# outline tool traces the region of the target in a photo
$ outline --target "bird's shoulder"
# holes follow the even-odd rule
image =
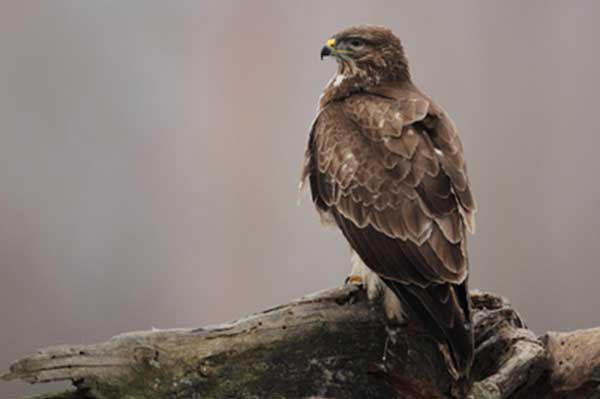
[[[311,129],[318,123],[327,125],[333,122],[342,123],[344,118],[348,119],[353,122],[365,132],[369,137],[379,140],[386,136],[400,136],[402,127],[421,122],[426,123],[432,130],[439,126],[443,128],[443,134],[448,137],[448,141],[452,142],[458,134],[456,127],[444,109],[411,83],[409,84],[403,83],[374,86],[325,103],[321,104]]]

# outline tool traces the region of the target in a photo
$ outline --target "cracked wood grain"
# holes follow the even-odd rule
[[[135,332],[118,335],[105,342],[88,345],[63,345],[43,349],[14,363],[2,378],[6,380],[19,379],[32,383],[71,380],[75,387],[73,391],[39,397],[34,399],[283,398],[403,398],[457,398],[456,383],[446,368],[443,355],[435,342],[408,326],[389,325],[379,305],[366,299],[363,291],[353,285],[319,292],[231,323],[194,329],[178,329]],[[473,399],[519,399],[527,397],[545,399],[573,399],[586,396],[569,396],[597,389],[600,342],[600,331],[592,330],[561,334],[550,333],[540,340],[527,328],[519,316],[502,297],[474,291],[471,295],[476,338],[476,360],[473,370],[474,385],[469,397]],[[392,336],[383,362],[384,346],[388,336]]]

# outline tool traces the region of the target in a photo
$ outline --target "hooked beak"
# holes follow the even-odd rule
[[[328,56],[335,55],[335,48],[336,40],[333,38],[327,41],[326,44],[321,50],[320,57],[322,61],[324,57]]]

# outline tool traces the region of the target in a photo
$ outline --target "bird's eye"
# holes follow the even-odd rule
[[[351,39],[350,41],[350,45],[353,47],[359,47],[363,45],[363,41],[359,39]]]

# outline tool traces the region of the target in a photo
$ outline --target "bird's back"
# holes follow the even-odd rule
[[[353,249],[370,269],[379,275],[405,306],[408,314],[422,322],[431,336],[448,345],[457,373],[465,375],[472,362],[473,342],[468,299],[466,237],[467,227],[473,225],[472,216],[475,206],[466,177],[461,145],[453,125],[444,112],[416,90],[390,87],[371,93],[358,93],[334,100],[324,106],[312,129],[306,163],[313,198],[320,212],[339,227]]]

